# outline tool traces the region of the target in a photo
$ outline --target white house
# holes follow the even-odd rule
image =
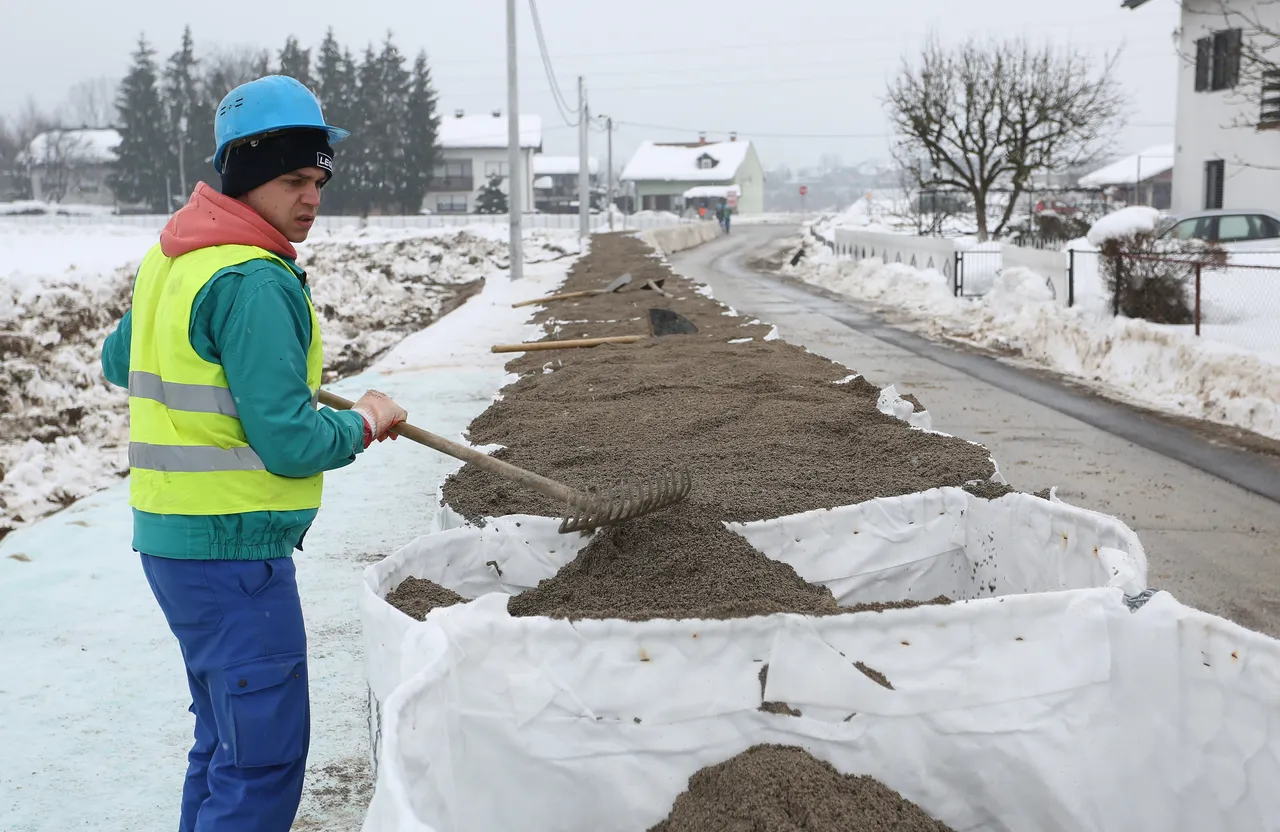
[[[33,138],[22,157],[30,174],[33,199],[46,202],[93,205],[114,205],[115,197],[107,182],[116,158],[115,148],[121,143],[121,136],[115,129],[93,129],[54,130],[43,132]]]
[[[539,154],[534,157],[533,164],[535,207],[538,211],[549,213],[572,213],[578,211],[578,178],[580,163],[578,156],[550,156]],[[598,184],[598,160],[594,157],[588,157],[588,174],[591,190],[596,191]]]
[[[622,173],[621,180],[632,184],[635,189],[636,206],[641,210],[653,210],[681,212],[687,205],[685,194],[693,188],[701,186],[736,186],[738,191],[736,211],[741,214],[763,213],[764,191],[764,176],[760,161],[751,142],[738,140],[733,133],[729,141],[707,143],[704,137],[693,143],[670,143],[644,142],[632,157]]]
[[[1181,214],[1212,208],[1261,208],[1280,212],[1280,133],[1280,76],[1262,81],[1259,72],[1242,65],[1242,47],[1251,42],[1267,45],[1267,37],[1258,38],[1256,25],[1280,32],[1280,5],[1264,0],[1183,0],[1180,26],[1175,35],[1181,57],[1178,70],[1175,163],[1173,172],[1172,213]],[[1149,0],[1122,0],[1123,8],[1137,9]]]
[[[495,173],[502,177],[502,191],[509,194],[508,119],[498,109],[487,115],[468,115],[458,109],[454,114],[441,119],[438,135],[439,157],[435,163],[423,210],[434,213],[471,213],[474,209],[477,195]],[[542,144],[542,121],[539,115],[520,114],[519,121],[522,203],[524,210],[531,211],[534,205],[533,161]]]

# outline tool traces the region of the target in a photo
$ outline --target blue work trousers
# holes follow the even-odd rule
[[[310,735],[310,721],[305,633],[293,558],[249,561],[169,559],[141,554],[143,568],[153,592],[182,650],[196,723],[182,799],[179,832],[289,832],[300,802]]]

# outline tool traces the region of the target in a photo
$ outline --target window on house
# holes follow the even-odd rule
[[[1225,160],[1210,160],[1205,163],[1205,189],[1204,206],[1206,210],[1221,209],[1223,205],[1225,170]]]
[[[1231,29],[1217,32],[1196,40],[1195,90],[1199,92],[1208,91],[1217,91],[1234,88],[1240,81],[1241,56],[1243,40],[1241,29]]]
[[[709,154],[704,154],[697,158],[697,162],[698,168],[703,170],[712,169],[718,164],[718,161]]]
[[[487,161],[485,164],[485,170],[484,174],[487,179],[495,175],[502,177],[504,180],[508,175],[508,163],[504,161]]]
[[[1275,126],[1280,127],[1280,70],[1270,69],[1262,73],[1260,126]]]
[[[451,159],[436,162],[433,168],[432,176],[431,189],[439,191],[470,191],[474,189],[472,162],[470,159]]]
[[[460,194],[451,194],[447,195],[442,195],[437,197],[436,204],[438,213],[466,213],[468,209],[467,200],[467,196]]]

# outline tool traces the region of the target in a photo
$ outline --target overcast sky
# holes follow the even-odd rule
[[[1135,12],[1121,8],[1121,0],[1081,0],[1047,3],[1042,0],[744,0],[713,2],[674,0],[540,0],[540,16],[562,90],[574,97],[578,73],[586,77],[593,112],[612,115],[621,125],[615,137],[615,158],[621,160],[643,139],[693,140],[700,129],[717,139],[731,130],[756,141],[764,166],[814,164],[823,153],[838,153],[847,163],[888,156],[882,100],[886,79],[932,30],[949,42],[971,35],[1025,36],[1084,47],[1098,54],[1124,46],[1118,77],[1133,102],[1132,125],[1117,137],[1117,152],[1173,141],[1176,59],[1171,35],[1177,24],[1176,0],[1154,0]],[[504,3],[499,0],[382,0],[181,4],[166,0],[57,0],[45,3],[0,0],[4,47],[0,52],[0,113],[15,113],[29,99],[55,107],[75,81],[98,75],[123,75],[138,35],[144,32],[162,58],[177,47],[184,24],[191,24],[198,49],[239,44],[278,49],[289,34],[314,47],[332,24],[339,40],[357,52],[390,31],[404,53],[427,49],[444,113],[506,108]],[[576,133],[558,117],[538,55],[527,0],[516,0],[520,22],[521,110],[543,115],[547,153],[576,153]],[[592,154],[605,157],[605,136],[592,135]]]

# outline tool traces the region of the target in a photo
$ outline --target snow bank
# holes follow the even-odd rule
[[[1178,414],[1242,427],[1273,438],[1280,438],[1280,356],[1250,352],[1193,335],[1186,327],[1165,326],[1111,315],[1092,282],[1077,285],[1077,293],[1086,292],[1087,304],[1065,309],[1050,298],[1044,276],[1022,269],[1005,269],[990,291],[982,298],[955,298],[947,278],[937,271],[872,261],[841,260],[823,246],[811,247],[812,255],[783,271],[820,286],[906,314],[904,325],[933,337],[954,339],[1014,352],[1026,360],[1077,379],[1120,399]]]
[[[1160,213],[1157,209],[1145,206],[1130,206],[1107,215],[1098,220],[1090,229],[1087,235],[1088,242],[1095,247],[1100,247],[1109,240],[1120,239],[1154,231],[1159,223]]]
[[[668,255],[695,247],[718,237],[722,233],[719,224],[714,222],[694,222],[642,232],[639,236],[661,255]]]
[[[0,222],[0,343],[0,537],[12,527],[40,518],[112,483],[127,473],[127,395],[101,378],[100,346],[128,306],[132,279],[141,258],[156,239],[154,231],[113,225],[47,226]],[[499,229],[400,230],[368,228],[319,234],[300,250],[300,263],[309,270],[317,309],[325,327],[326,380],[358,372],[407,335],[422,328],[478,288],[483,278],[507,269],[507,250]],[[533,263],[569,257],[579,249],[572,232],[535,231],[527,235],[526,256]]]

